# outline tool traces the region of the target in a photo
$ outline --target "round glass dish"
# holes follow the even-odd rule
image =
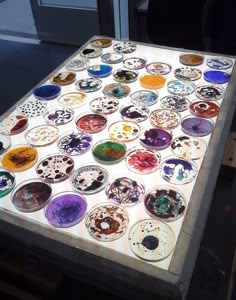
[[[44,117],[45,122],[50,125],[61,126],[59,125],[64,125],[68,123],[73,120],[74,116],[74,112],[73,110],[69,108],[65,108],[61,107],[62,108],[53,108],[47,111],[46,112],[43,117]]]
[[[33,100],[27,100],[17,107],[17,109],[20,113],[29,118],[33,118],[44,114],[47,108],[47,102],[45,101],[35,99]]]
[[[37,149],[29,145],[14,145],[14,147],[12,147],[2,155],[1,159],[1,163],[4,169],[5,169],[12,172],[21,172],[27,170],[33,166],[37,161],[38,157]]]
[[[105,169],[100,166],[93,164],[89,164],[87,165],[81,166],[76,170],[75,171],[70,178],[70,182],[73,189],[77,192],[82,194],[89,195],[97,193],[104,189],[107,183],[108,179],[108,173]]]
[[[90,108],[93,113],[103,114],[107,115],[113,113],[118,110],[119,106],[119,101],[117,98],[110,96],[99,96],[101,97],[94,98],[90,103]]]
[[[180,96],[184,96],[191,95],[194,91],[196,87],[197,86],[193,83],[189,81],[173,80],[172,80],[167,83],[167,89],[170,94],[178,95]]]
[[[130,87],[129,89],[128,85],[119,83],[113,83],[105,86],[102,91],[105,95],[112,96],[118,99],[120,99],[126,97],[130,92]]]
[[[140,90],[135,92],[129,97],[131,98],[131,102],[137,105],[144,105],[149,106],[153,105],[157,102],[159,94],[157,92],[146,90]]]
[[[143,219],[134,224],[131,228],[128,235],[128,239],[130,248],[133,253],[139,258],[145,261],[156,262],[162,261],[168,257],[172,252],[174,248],[175,244],[175,236],[170,226],[165,223],[158,220],[150,219]]]
[[[128,214],[124,207],[109,203],[103,203],[92,207],[87,216],[85,223],[87,229],[90,236],[95,239],[102,242],[107,242],[116,240],[123,236],[127,230],[129,221]]]
[[[101,131],[104,130],[107,125],[107,118],[103,115],[90,113],[87,113],[80,115],[77,117],[75,122],[78,129],[79,130],[83,132],[93,134]]]
[[[26,127],[27,129],[28,123],[28,119],[26,116],[20,115],[12,115],[14,116],[9,116],[3,119],[3,120],[0,124],[0,134],[8,135],[12,135],[17,134],[25,130]]]
[[[127,121],[142,122],[146,120],[148,118],[150,111],[148,107],[143,105],[138,105],[131,103],[127,103],[120,108],[120,112],[121,118]]]
[[[156,151],[150,150],[140,147],[137,146],[132,148],[127,152],[125,159],[126,165],[129,170],[133,172],[141,175],[153,173],[155,171],[159,168],[161,158],[160,154]]]
[[[86,133],[84,133],[72,130],[64,133],[59,137],[57,144],[59,151],[67,155],[80,155],[86,152],[91,148],[92,144],[92,136]]]
[[[64,108],[71,108],[73,109],[81,107],[86,101],[87,97],[86,94],[78,91],[79,92],[72,92],[66,93],[60,96],[58,100],[59,105],[63,107]]]
[[[150,75],[144,74],[139,77],[139,82],[142,87],[146,89],[160,89],[165,86],[166,80],[163,76],[159,75]]]
[[[40,161],[36,167],[36,172],[38,177],[45,182],[50,183],[56,183],[61,182],[67,179],[68,179],[74,168],[74,162],[72,158],[66,155],[60,154],[52,154],[47,156],[40,160]]]
[[[0,171],[0,198],[4,197],[5,196],[11,192],[15,186],[15,177],[14,173],[9,172],[2,169]]]
[[[193,81],[197,80],[201,78],[202,74],[201,70],[196,68],[190,67],[181,67],[176,69],[175,69],[174,73],[175,77],[179,80],[188,81]]]
[[[114,203],[119,205],[128,207],[133,206],[141,202],[143,199],[145,192],[145,187],[142,181],[138,178],[124,174],[123,175],[112,178],[108,183],[105,190],[106,195],[109,200]]]
[[[170,146],[172,138],[172,136],[169,132],[159,128],[147,128],[143,130],[139,140],[141,145],[147,149],[150,150],[161,150],[165,149]]]
[[[90,66],[87,70],[88,74],[88,76],[97,78],[101,78],[109,76],[112,72],[112,67],[110,65],[104,64],[96,64],[98,65],[94,65]]]
[[[176,189],[168,186],[153,186],[145,195],[144,200],[144,204],[146,211],[150,216],[161,220],[167,222],[175,221],[181,217],[182,217],[185,211],[186,207],[186,202],[184,197],[182,193]]]
[[[28,144],[29,144],[36,147],[45,146],[50,144],[54,142],[58,137],[59,132],[57,127],[50,125],[40,125],[35,127],[34,127],[27,131],[25,135],[25,138]]]
[[[112,45],[112,40],[107,38],[98,38],[91,41],[91,46],[95,47],[99,47],[106,48]]]
[[[228,72],[219,70],[215,70],[209,69],[210,70],[206,70],[203,74],[204,78],[204,80],[214,84],[222,84],[227,83],[230,79],[231,75]]]
[[[204,56],[198,54],[188,53],[184,53],[180,55],[179,58],[180,63],[184,64],[182,65],[192,66],[196,66],[201,65],[204,61]]]
[[[140,134],[141,130],[140,126],[136,123],[129,121],[118,121],[113,123],[109,126],[108,131],[110,138],[113,139],[117,140],[121,142],[129,142],[134,140],[138,138]]]
[[[134,52],[136,50],[137,46],[135,43],[131,42],[126,42],[126,41],[124,42],[118,42],[113,45],[113,47],[114,51],[119,53],[128,54]]]
[[[191,113],[192,114],[198,117],[208,118],[212,118],[218,115],[220,110],[220,106],[215,102],[211,101],[193,101],[190,105],[189,109]]]
[[[116,64],[122,62],[124,58],[124,55],[121,53],[106,53],[101,56],[101,60],[103,63],[112,64]]]
[[[0,134],[0,156],[9,149],[11,145],[11,141],[9,136]]]
[[[75,72],[71,72],[67,71],[69,72],[60,72],[52,75],[52,77],[50,79],[51,83],[56,84],[61,86],[68,85],[72,83],[76,80],[76,74]]]
[[[90,63],[89,59],[85,57],[77,57],[79,58],[74,58],[65,64],[66,69],[70,71],[75,72],[81,71],[87,69],[89,67]]]
[[[180,114],[175,111],[168,109],[156,109],[158,110],[154,110],[150,115],[150,122],[153,126],[166,130],[174,129],[175,128],[180,124],[181,118]]]
[[[209,58],[206,61],[207,66],[213,69],[222,70],[228,69],[232,67],[233,63],[233,61],[231,59],[223,57],[215,57],[213,56]]]
[[[45,209],[44,213],[46,218],[51,225],[55,227],[62,228],[66,228],[71,227],[79,223],[84,217],[86,213],[87,207],[87,203],[85,197],[76,193],[69,191],[63,192],[57,194],[53,196],[51,200]]]
[[[190,115],[183,118],[183,120],[181,122],[181,128],[183,132],[191,136],[202,137],[200,136],[205,136],[209,134],[213,131],[214,127],[214,125],[213,121],[209,119],[191,116]]]
[[[123,160],[127,150],[125,144],[119,142],[114,140],[105,139],[105,140],[100,141],[95,144],[92,149],[92,154],[95,160],[99,162],[100,163],[109,165],[118,163]]]
[[[52,193],[52,189],[50,185],[45,183],[38,179],[32,179],[24,181],[23,182],[16,186],[16,187],[11,196],[11,200],[16,209],[17,209],[24,212],[33,212],[42,209],[50,201]]]
[[[163,109],[171,109],[178,112],[181,112],[185,110],[189,107],[189,101],[186,97],[182,96],[174,95],[168,95],[160,99],[160,104]]]
[[[146,70],[149,74],[156,75],[166,75],[170,73],[172,68],[170,64],[165,63],[161,62],[152,62],[146,65]]]
[[[80,52],[80,56],[85,57],[89,59],[97,58],[97,57],[101,56],[103,51],[101,47],[87,47],[83,49]]]
[[[167,157],[161,164],[160,169],[160,173],[163,179],[169,182],[167,183],[180,185],[189,183],[194,180],[197,174],[197,167],[195,163],[193,161],[181,158],[175,157]]]
[[[214,101],[219,100],[224,96],[225,90],[222,86],[213,85],[207,84],[201,84],[203,85],[198,85],[195,91],[195,93],[196,97],[202,100]]]
[[[123,67],[128,68],[126,69],[137,70],[144,68],[146,64],[147,59],[140,57],[130,57],[123,60]]]
[[[80,91],[87,93],[93,92],[98,90],[102,87],[102,83],[101,79],[89,77],[90,78],[87,78],[81,79],[75,82],[75,88]]]
[[[41,100],[46,100],[46,101],[55,99],[60,93],[61,91],[61,87],[57,85],[51,84],[47,84],[40,86],[32,90],[34,91],[32,92],[35,98]]]
[[[117,69],[113,71],[113,77],[115,81],[125,83],[131,83],[137,80],[139,74],[138,71],[133,70],[121,69]]]
[[[205,155],[207,148],[206,142],[198,138],[184,135],[177,137],[172,141],[171,146],[172,153],[177,156],[186,159],[190,159],[194,160],[199,159]]]

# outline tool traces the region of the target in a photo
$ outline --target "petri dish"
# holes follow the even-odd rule
[[[228,72],[219,70],[214,70],[211,69],[207,70],[203,73],[204,77],[205,80],[211,83],[216,84],[222,84],[227,83],[230,79],[231,75]]]
[[[53,196],[51,200],[45,209],[44,213],[47,220],[52,226],[60,228],[66,228],[74,226],[80,222],[81,222],[84,217],[86,213],[87,207],[87,202],[84,196],[78,194],[70,191],[65,191],[67,192],[62,192],[57,194]]]
[[[127,121],[141,122],[145,121],[148,117],[150,113],[150,111],[148,107],[144,105],[137,105],[133,103],[127,103],[120,108],[120,112],[121,118]]]
[[[126,165],[129,170],[135,173],[142,175],[153,173],[155,171],[159,168],[161,157],[160,155],[157,151],[151,150],[146,149],[139,146],[138,146],[131,148],[127,153],[125,159]]]
[[[140,179],[133,176],[134,175],[129,175],[123,174],[123,175],[112,178],[108,183],[105,190],[106,195],[108,199],[109,200],[114,203],[123,206],[128,207],[133,206],[141,202],[143,199],[145,192],[145,187],[143,183]]]
[[[88,93],[96,91],[100,89],[102,85],[102,81],[100,79],[96,78],[88,77],[90,78],[87,78],[76,81],[75,85],[76,89],[81,91],[82,92]]]
[[[170,109],[179,112],[181,112],[185,110],[189,107],[189,101],[186,97],[182,96],[174,95],[168,95],[162,98],[161,97],[160,104],[161,108],[166,109]]]
[[[107,115],[113,113],[118,110],[119,106],[119,101],[117,98],[110,96],[101,96],[93,99],[90,103],[90,108],[93,113],[103,114]]]
[[[58,101],[59,105],[65,108],[71,108],[73,109],[81,107],[84,103],[85,104],[87,97],[85,93],[81,92],[77,91],[79,92],[72,92],[66,93],[62,95],[58,98]]]
[[[48,145],[56,141],[58,137],[59,132],[57,127],[50,125],[40,125],[35,127],[34,127],[27,131],[25,135],[25,138],[28,144],[32,145],[37,147],[44,146]]]
[[[185,159],[189,159],[194,160],[202,158],[205,155],[207,148],[205,141],[195,137],[184,135],[180,135],[182,136],[177,137],[172,141],[171,146],[172,153],[177,156]]]
[[[162,89],[160,88],[164,87],[166,80],[163,76],[159,75],[150,75],[144,74],[139,77],[139,82],[142,87],[146,89]]]
[[[11,192],[15,186],[15,177],[14,173],[9,172],[2,169],[1,171],[0,169],[0,198],[4,197],[5,196]]]
[[[172,140],[172,136],[169,132],[159,128],[147,128],[143,130],[141,135],[139,139],[141,145],[147,149],[152,150],[161,150],[165,149],[170,146]]]
[[[37,161],[38,157],[37,149],[29,145],[14,145],[16,146],[12,147],[3,154],[1,158],[1,163],[3,168],[11,172],[21,172],[27,170],[33,166]]]
[[[117,69],[113,71],[113,77],[115,81],[125,83],[131,83],[137,80],[139,73],[137,71],[133,70],[119,69]]]
[[[219,100],[224,96],[225,90],[223,87],[215,85],[205,84],[201,84],[196,87],[195,93],[196,97],[202,100],[214,101]]]
[[[9,136],[0,134],[0,155],[1,155],[9,149],[11,145],[11,141]]]
[[[186,81],[184,80],[190,81],[194,81],[200,79],[202,75],[202,71],[199,69],[192,67],[181,67],[176,69],[175,69],[174,73],[175,77],[179,80],[181,80]]]
[[[191,102],[189,109],[192,115],[199,117],[212,118],[218,115],[220,110],[220,106],[216,103],[212,101],[197,101],[199,100]]]
[[[19,106],[18,105],[17,109],[20,113],[29,118],[33,118],[44,114],[47,109],[47,102],[45,101],[35,99],[33,100],[28,100],[24,102]]]
[[[99,47],[106,48],[112,45],[112,40],[108,38],[96,38],[98,39],[93,39],[91,42],[91,46],[95,47]]]
[[[91,134],[99,132],[103,130],[104,130],[107,125],[107,119],[104,115],[98,114],[89,113],[85,113],[85,114],[80,115],[77,117],[75,122],[78,129],[79,130],[85,133],[89,133]]]
[[[89,59],[97,58],[97,57],[101,56],[103,51],[101,47],[87,47],[85,48],[80,51],[80,55],[81,57],[85,57]]]
[[[170,64],[165,63],[161,62],[152,62],[146,65],[146,70],[149,74],[158,75],[166,75],[170,73],[172,68]]]
[[[201,65],[204,61],[204,56],[198,54],[190,53],[184,53],[180,55],[179,58],[180,63],[181,63],[188,66],[196,66]]]
[[[113,83],[105,86],[102,91],[105,95],[112,96],[118,99],[120,99],[126,97],[130,92],[130,87],[129,89],[128,85],[120,83]]]
[[[74,130],[70,130],[62,134],[59,138],[57,144],[59,151],[63,153],[63,154],[72,155],[80,155],[86,152],[91,148],[92,144],[92,137],[91,135],[86,133],[80,132]]]
[[[181,158],[175,157],[167,157],[161,164],[160,169],[160,173],[163,179],[167,181],[168,183],[177,185],[186,184],[191,182],[196,178],[197,172],[197,167],[193,161]]]
[[[109,76],[112,72],[112,67],[110,65],[104,64],[96,64],[91,66],[87,69],[88,75],[88,76],[97,78],[101,78]]]
[[[157,92],[146,90],[140,90],[135,92],[129,97],[131,98],[131,102],[137,105],[143,105],[150,106],[155,104],[156,102],[157,104],[159,94]]]
[[[170,226],[163,222],[159,220],[149,219],[144,219],[135,223],[131,228],[128,235],[129,246],[132,252],[139,258],[145,261],[154,262],[158,262],[163,260],[167,258],[173,251],[175,244],[175,236]]]
[[[186,208],[186,202],[184,197],[182,193],[176,189],[171,187],[165,186],[154,186],[145,194],[144,201],[145,210],[151,217],[159,219],[166,222],[176,221],[178,219],[183,216]]]
[[[119,142],[115,140],[112,140],[106,139],[96,143],[93,147],[92,152],[94,159],[100,163],[109,165],[113,164],[118,163],[123,160],[127,150],[125,144]]]
[[[121,142],[129,142],[134,140],[138,138],[140,134],[141,130],[140,126],[136,123],[129,121],[118,121],[113,123],[109,126],[108,131],[110,138],[113,139],[117,140]]]
[[[123,67],[128,68],[126,69],[137,70],[144,68],[146,65],[146,59],[141,57],[129,57],[131,58],[127,58],[123,60]]]
[[[72,158],[66,155],[55,153],[57,154],[52,154],[47,156],[40,160],[40,161],[36,167],[36,172],[38,177],[45,182],[50,183],[56,183],[61,182],[67,179],[68,179],[74,168],[74,162]]]
[[[81,71],[87,69],[89,67],[90,63],[89,59],[85,57],[77,57],[79,58],[74,58],[70,60],[70,61],[65,64],[66,69],[70,71],[75,72]]]
[[[133,52],[137,49],[137,45],[135,43],[131,42],[126,42],[126,41],[124,42],[119,42],[114,44],[113,47],[114,51],[119,53],[128,54]]]
[[[60,107],[62,108],[53,108],[47,111],[46,112],[44,115],[44,119],[47,124],[52,125],[58,126],[67,124],[68,123],[73,120],[74,116],[74,112],[72,109],[68,108],[64,108]]]
[[[52,76],[50,79],[51,83],[56,84],[61,86],[68,85],[72,83],[76,80],[76,74],[75,72],[71,72],[67,71],[69,72],[59,72],[53,75]]]
[[[57,85],[53,84],[46,84],[41,86],[40,86],[34,89],[33,92],[32,92],[35,98],[40,100],[44,100],[46,101],[55,99],[59,95],[61,91],[61,87]]]
[[[206,61],[207,66],[213,69],[222,70],[228,69],[232,67],[233,65],[233,61],[231,59],[223,57],[217,57],[211,56],[213,57],[209,57]]]
[[[26,116],[22,115],[12,115],[14,116],[9,116],[3,119],[3,120],[0,124],[0,134],[8,135],[12,135],[17,134],[23,131],[27,128],[28,124],[28,119]]]
[[[101,60],[103,63],[112,64],[116,64],[122,62],[124,58],[124,55],[121,53],[106,53],[101,56]]]
[[[180,114],[178,112],[168,109],[159,109],[152,111],[152,113],[150,115],[150,121],[153,126],[166,130],[174,129],[175,128],[180,124],[181,118]]]
[[[81,166],[76,170],[75,171],[70,178],[70,182],[73,189],[77,192],[82,194],[89,195],[97,193],[103,190],[105,187],[107,183],[108,179],[108,174],[107,170],[100,166],[93,164],[89,164],[87,165]]]
[[[36,179],[31,179],[29,180],[23,181],[21,184],[17,185],[11,196],[11,200],[16,209],[20,211],[27,212],[32,212],[37,211],[43,208],[50,201],[52,193],[52,189],[50,185],[41,181],[42,180]]]
[[[172,80],[167,83],[167,89],[170,94],[178,95],[180,96],[184,96],[191,95],[194,91],[196,87],[196,86],[194,83],[186,81],[176,80]]]
[[[183,132],[191,136],[202,137],[200,136],[205,136],[209,134],[213,131],[214,128],[214,124],[212,120],[204,118],[197,117],[189,115],[184,118],[183,119],[181,122],[181,128]]]
[[[87,216],[85,221],[85,225],[87,229],[90,236],[95,239],[101,242],[108,242],[116,240],[123,236],[127,230],[129,221],[128,212],[121,206],[105,202],[99,205],[92,207]]]

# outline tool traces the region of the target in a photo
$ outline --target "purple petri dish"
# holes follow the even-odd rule
[[[184,118],[181,123],[181,127],[182,131],[191,136],[202,137],[200,136],[205,136],[209,134],[213,131],[214,127],[214,125],[213,121],[204,118],[189,116],[188,116]]]
[[[53,226],[61,228],[65,228],[73,226],[77,224],[84,218],[87,208],[87,203],[85,198],[77,193],[72,192],[63,192],[55,195],[45,209],[45,216],[50,224]]]
[[[172,140],[172,136],[169,132],[159,128],[148,128],[143,131],[139,140],[141,145],[147,149],[152,150],[162,150],[170,146]]]

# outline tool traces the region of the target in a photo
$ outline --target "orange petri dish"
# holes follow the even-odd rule
[[[141,75],[139,79],[140,84],[143,88],[150,89],[158,89],[162,88],[165,84],[166,80],[163,76],[159,75]]]
[[[13,148],[9,149],[2,157],[1,163],[3,168],[10,171],[15,172],[19,172],[24,171],[30,168],[37,162],[38,156],[36,148],[33,147],[28,145],[18,145]]]

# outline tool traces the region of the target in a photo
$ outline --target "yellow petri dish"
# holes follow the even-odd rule
[[[165,84],[166,80],[163,76],[157,75],[149,75],[145,74],[145,75],[140,76],[139,80],[140,84],[143,88],[150,89],[158,89],[162,88]]]

